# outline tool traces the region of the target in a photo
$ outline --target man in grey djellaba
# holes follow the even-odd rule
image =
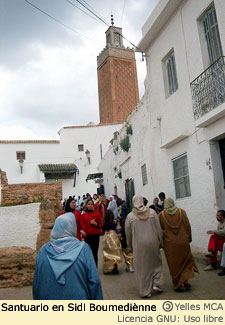
[[[147,298],[151,297],[151,293],[158,293],[162,292],[163,278],[163,271],[162,260],[160,250],[163,244],[163,235],[157,214],[154,210],[144,206],[143,197],[139,195],[135,195],[133,198],[133,208],[131,213],[126,217],[125,229],[128,248],[133,251],[134,271],[140,297]]]

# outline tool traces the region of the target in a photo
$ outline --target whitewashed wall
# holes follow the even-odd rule
[[[100,150],[100,143],[102,147],[103,156],[109,147],[109,141],[113,138],[113,133],[121,127],[121,124],[110,124],[112,125],[71,127],[64,127],[59,131],[60,137],[60,141],[56,143],[24,142],[15,141],[17,142],[0,143],[0,168],[6,172],[9,184],[23,183],[42,182],[44,181],[44,174],[40,172],[38,165],[41,164],[58,164],[75,163],[79,170],[79,175],[77,177],[75,188],[73,179],[65,180],[61,180],[63,185],[63,197],[67,197],[70,195],[80,195],[88,193],[92,194],[96,193],[98,185],[93,181],[86,182],[86,177],[90,174],[97,172],[97,165],[101,159]],[[18,161],[16,158],[16,151],[26,151],[26,158],[24,162],[23,173],[21,173]],[[91,159],[89,164],[85,154],[87,148],[90,152]],[[78,144],[84,144],[84,152],[78,152]]]
[[[37,164],[42,164],[46,163],[51,164],[58,163],[60,155],[60,147],[59,143],[28,143],[19,142],[15,143],[0,143],[0,153],[1,151],[0,160],[0,168],[4,171],[6,171],[7,177],[10,184],[25,183],[40,182],[40,170]],[[26,157],[23,168],[23,172],[21,175],[21,172],[18,161],[16,158],[16,151],[26,151]]]
[[[139,105],[130,115],[127,120],[127,124],[131,125],[133,134],[129,136],[131,144],[129,152],[122,151],[119,145],[120,140],[126,136],[126,124],[121,128],[118,142],[114,142],[114,145],[110,147],[103,159],[99,165],[99,171],[102,171],[104,176],[104,183],[107,196],[114,194],[114,187],[116,186],[118,191],[118,195],[125,200],[125,181],[130,178],[134,178],[135,192],[140,193],[148,198],[149,200],[154,198],[157,194],[152,183],[152,177],[150,167],[150,155],[151,153],[149,144],[151,133],[149,132],[150,120],[150,116],[148,110],[148,97],[146,92]],[[141,166],[146,164],[147,168],[148,185],[143,186],[141,171]],[[122,173],[122,179],[117,178],[117,174],[120,169]],[[118,144],[119,150],[117,155],[113,151]],[[114,170],[116,166],[117,171]]]
[[[33,249],[36,249],[36,240],[40,230],[39,217],[39,209],[40,203],[35,203],[33,204],[21,205],[17,206],[5,207],[0,207],[0,247],[23,246],[27,246]]]
[[[64,157],[66,163],[66,158],[71,161],[75,163],[79,170],[79,175],[77,175],[76,183],[75,187],[69,186],[69,182],[64,181],[63,186],[63,197],[67,197],[69,195],[82,195],[88,192],[92,195],[97,192],[98,185],[92,180],[86,182],[86,179],[89,174],[97,173],[98,172],[97,168],[98,164],[101,159],[100,144],[102,145],[102,152],[104,156],[110,144],[109,142],[112,138],[114,132],[121,128],[121,124],[112,124],[110,125],[78,127],[65,127],[60,130],[60,135],[61,157]],[[90,165],[87,159],[85,152],[86,150],[90,150]],[[83,143],[84,147],[84,151],[78,151],[78,145]]]
[[[206,251],[208,242],[207,230],[216,228],[217,222],[215,217],[217,209],[225,209],[225,197],[222,173],[218,147],[213,141],[225,136],[225,116],[204,128],[197,128],[194,120],[190,82],[206,69],[208,63],[203,51],[198,19],[208,7],[211,1],[206,0],[198,1],[190,0],[182,2],[162,0],[156,10],[148,20],[143,31],[149,38],[149,46],[146,52],[146,59],[147,71],[145,95],[137,109],[128,117],[128,121],[132,126],[134,134],[130,137],[131,147],[128,153],[120,152],[114,155],[112,146],[108,151],[99,166],[99,171],[103,171],[106,195],[113,194],[115,184],[118,189],[118,195],[125,199],[125,179],[134,178],[135,193],[145,196],[149,202],[163,190],[168,197],[175,198],[175,190],[173,178],[173,169],[172,160],[180,155],[187,153],[191,191],[191,197],[175,200],[177,206],[186,210],[192,226],[193,238],[193,248],[197,250]],[[174,49],[178,80],[178,90],[167,98],[165,92],[162,65],[162,61],[172,48]],[[169,20],[165,21],[165,26],[158,31],[154,28],[148,35],[148,29],[159,15],[164,5],[169,3],[176,8]],[[219,28],[223,47],[225,43],[224,24],[225,1],[219,0],[214,2],[218,17]],[[145,162],[147,167],[148,185],[142,186],[141,167]],[[123,179],[115,178],[114,167],[121,168]],[[166,145],[178,137],[185,134],[186,138],[172,145]],[[211,168],[205,163],[210,159],[212,164]],[[122,139],[124,128],[119,132]],[[223,110],[224,104],[218,109]],[[166,19],[166,13],[161,19]]]

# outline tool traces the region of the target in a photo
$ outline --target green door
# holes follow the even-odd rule
[[[130,212],[132,209],[133,208],[132,199],[135,194],[134,183],[133,179],[127,179],[125,183],[125,188],[126,200],[128,211]]]

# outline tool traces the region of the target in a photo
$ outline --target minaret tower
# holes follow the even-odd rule
[[[121,122],[125,121],[127,117],[139,101],[138,85],[135,56],[134,50],[123,46],[122,28],[114,26],[113,17],[111,14],[111,20],[112,24],[106,32],[106,46],[100,54],[97,59],[98,83],[99,104],[100,124]]]

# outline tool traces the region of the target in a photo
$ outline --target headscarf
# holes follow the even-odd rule
[[[72,212],[76,209],[71,209],[70,204],[72,201],[76,201],[71,197],[69,197],[66,202],[65,208],[65,212]]]
[[[164,200],[164,210],[167,214],[172,215],[174,215],[177,211],[177,207],[176,207],[173,199],[172,198],[168,198]]]
[[[84,242],[79,241],[76,237],[77,228],[75,218],[73,213],[69,212],[58,217],[55,221],[55,223],[50,236],[50,241],[45,247],[48,259],[51,267],[55,276],[57,282],[65,286],[65,278],[64,274],[71,266],[75,261],[79,255],[84,244]]]
[[[112,211],[114,215],[114,219],[117,219],[118,215],[118,207],[115,199],[114,196],[110,196],[111,199],[112,197],[112,201],[109,201],[108,207],[107,209]]]
[[[133,202],[133,207],[132,211],[135,215],[141,219],[147,219],[149,215],[150,211],[149,208],[144,205],[143,198],[141,195],[135,195],[132,200]]]

